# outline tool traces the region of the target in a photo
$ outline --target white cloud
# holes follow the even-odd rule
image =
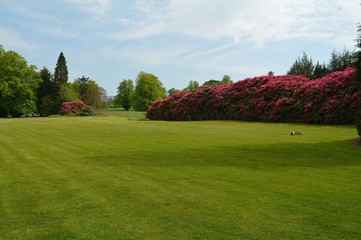
[[[27,41],[16,32],[15,31],[4,28],[0,28],[0,43],[3,44],[4,48],[8,50],[13,49],[20,49],[25,50],[31,52],[38,47],[34,44]]]
[[[346,29],[355,29],[357,22],[361,20],[359,13],[361,9],[358,5],[357,0],[336,0],[331,2],[324,0],[266,0],[243,1],[239,0],[216,1],[202,0],[194,0],[190,1],[182,0],[157,1],[137,1],[133,6],[141,16],[143,25],[139,27],[134,26],[126,34],[131,38],[142,38],[149,35],[136,33],[146,31],[148,27],[163,26],[152,34],[177,33],[203,39],[214,40],[225,39],[237,43],[250,43],[257,48],[261,48],[266,44],[272,41],[297,40],[316,41],[331,41],[337,44],[341,39],[355,34]],[[135,31],[133,35],[130,31]]]
[[[111,7],[111,0],[65,0],[68,2],[79,7],[80,7],[81,10],[90,14],[94,16],[98,19],[103,17]]]

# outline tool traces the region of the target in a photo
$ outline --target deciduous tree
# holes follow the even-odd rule
[[[188,86],[183,90],[186,91],[193,92],[199,87],[199,83],[197,81],[193,80],[190,80]]]
[[[128,80],[125,79],[119,84],[118,89],[118,93],[115,99],[115,103],[122,106],[127,112],[131,107],[132,105],[132,100],[134,96],[134,85],[132,80],[128,79]]]
[[[144,111],[156,100],[163,99],[166,91],[159,79],[154,75],[150,73],[142,72],[140,72],[137,77],[136,82],[135,93],[133,102],[133,106],[135,110],[140,111]]]
[[[24,58],[14,51],[6,51],[0,44],[0,115],[3,117],[9,116],[18,117],[24,114],[35,112],[37,103],[36,98],[36,90],[38,87],[41,80],[40,75],[36,70],[36,67],[32,65],[29,66],[27,62]]]
[[[232,81],[230,76],[228,75],[224,75],[221,81],[221,84],[230,84],[234,82]]]

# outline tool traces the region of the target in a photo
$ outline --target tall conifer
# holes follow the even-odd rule
[[[68,82],[68,71],[65,57],[64,56],[63,52],[61,52],[58,58],[54,74],[54,82],[59,86]]]

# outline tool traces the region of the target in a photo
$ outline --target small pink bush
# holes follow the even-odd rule
[[[63,102],[59,113],[62,115],[79,115],[82,109],[82,108],[86,106],[83,102],[78,100],[79,101],[69,102]]]

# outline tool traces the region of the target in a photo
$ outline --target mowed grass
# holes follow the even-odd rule
[[[225,121],[182,122],[136,121],[138,115],[128,115],[114,111],[110,115],[105,113],[96,117],[69,117],[14,119],[0,119],[0,239],[361,239],[361,148],[355,144],[356,132],[354,126],[326,126]],[[289,136],[291,130],[300,131],[303,135]]]

